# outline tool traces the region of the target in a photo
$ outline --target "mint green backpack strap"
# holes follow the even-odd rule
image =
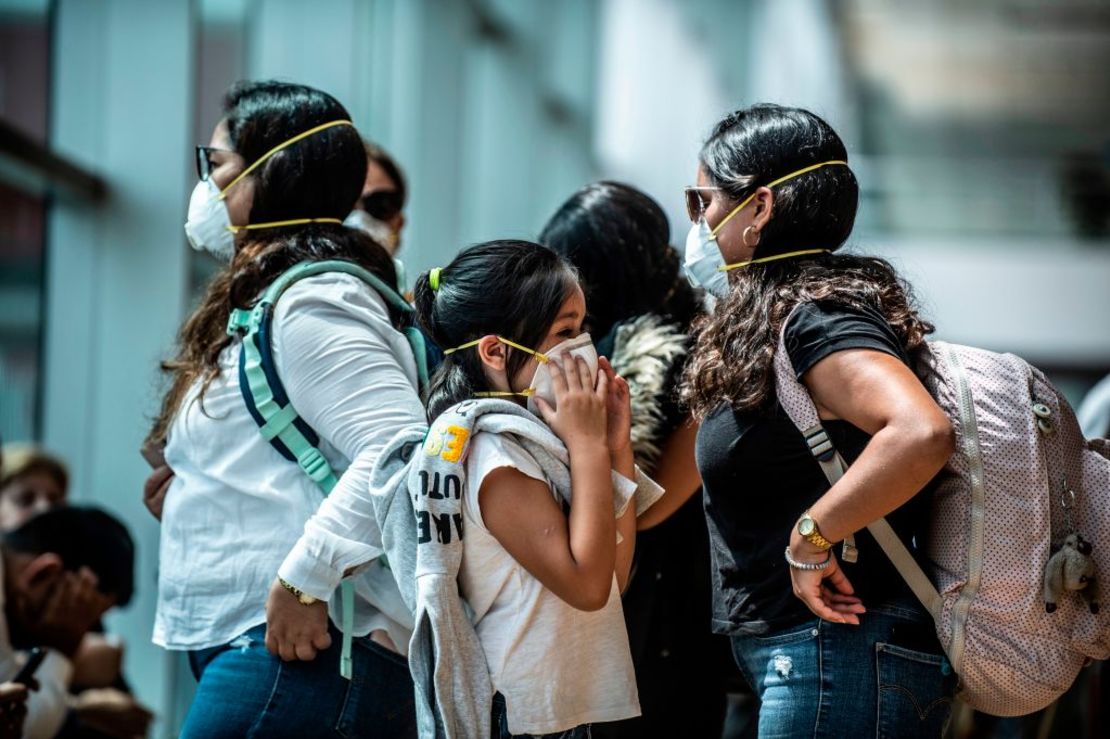
[[[272,354],[272,320],[274,307],[283,292],[300,279],[324,273],[338,272],[352,275],[367,283],[390,305],[403,313],[411,313],[413,309],[396,291],[370,272],[351,262],[339,260],[300,263],[279,276],[264,292],[251,310],[234,309],[227,326],[228,335],[242,335],[239,369],[239,384],[244,400],[262,435],[283,457],[298,464],[327,496],[337,483],[337,476],[319,449],[320,437],[296,412],[277,373]],[[352,639],[354,608],[354,585],[349,579],[341,583],[341,617],[343,634],[340,665],[341,674],[349,680],[352,675]],[[422,334],[414,327],[405,327],[404,332],[414,353],[421,388],[427,383],[426,349]]]
[[[229,320],[227,332],[233,334],[242,331],[257,330],[268,305],[271,309],[283,292],[295,282],[306,277],[329,272],[341,272],[357,277],[371,286],[392,307],[405,314],[413,314],[413,308],[396,289],[392,288],[375,275],[359,265],[343,260],[327,260],[323,261],[299,263],[285,272],[267,288],[253,310],[234,309]],[[413,325],[401,329],[408,340],[416,363],[418,382],[421,389],[427,386],[430,375],[427,344],[422,332]]]
[[[423,390],[428,384],[429,373],[427,344],[423,333],[416,326],[408,326],[402,330],[408,340],[415,360],[419,387]]]

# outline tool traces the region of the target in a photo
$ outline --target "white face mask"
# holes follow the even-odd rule
[[[745,208],[758,195],[756,190],[728,213],[718,224],[715,229],[710,229],[704,215],[689,229],[684,259],[684,269],[689,280],[695,287],[699,286],[718,299],[726,296],[730,290],[724,268],[733,269],[759,263],[830,251],[826,249],[805,249],[758,259],[752,259],[727,266],[716,240],[716,233],[720,232],[724,225]],[[782,183],[820,168],[832,165],[848,166],[844,160],[831,160],[811,165],[774,180],[767,184],[766,188],[772,188]]]
[[[726,266],[712,230],[703,216],[697,223],[692,224],[686,240],[684,260],[684,270],[690,283],[696,287],[701,287],[714,296],[720,298],[727,296],[729,289],[726,273],[718,268]]]
[[[573,357],[579,357],[585,360],[596,383],[599,364],[597,352],[589,333],[583,333],[576,337],[562,342],[543,353],[550,359],[557,360],[569,372],[572,368],[571,361]],[[556,405],[549,363],[539,363],[529,387],[535,391],[527,400],[527,407],[533,414],[540,415],[539,409],[535,403],[535,398],[542,398],[554,409]]]
[[[220,191],[210,178],[198,182],[192,193],[189,204],[187,218],[184,228],[189,243],[196,251],[206,251],[222,262],[229,263],[235,253],[234,235],[228,228],[231,224],[226,202],[219,198]]]
[[[352,211],[344,221],[344,225],[363,231],[388,251],[391,255],[395,253],[398,245],[398,234],[386,223],[372,216],[363,210],[357,209]]]

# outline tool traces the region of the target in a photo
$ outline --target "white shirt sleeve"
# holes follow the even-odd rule
[[[23,736],[29,739],[50,739],[58,733],[65,721],[68,710],[68,687],[72,674],[72,662],[59,653],[51,649],[34,675],[40,686],[38,691],[31,691],[28,696],[27,706],[28,712],[25,720]]]
[[[347,569],[363,565],[381,552],[366,541],[376,529],[369,494],[369,474],[382,448],[402,429],[426,420],[418,394],[415,365],[406,337],[392,327],[383,300],[365,284],[351,276],[330,274],[302,280],[287,291],[276,307],[274,318],[274,363],[297,413],[324,439],[352,462],[306,525],[304,533],[278,571],[281,577],[313,597],[328,599]]]

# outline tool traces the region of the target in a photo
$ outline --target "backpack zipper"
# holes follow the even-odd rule
[[[963,451],[968,461],[971,489],[970,525],[968,555],[968,578],[953,609],[952,640],[948,651],[954,669],[959,675],[962,671],[962,661],[964,657],[966,621],[971,602],[977,594],[981,581],[983,564],[985,509],[984,472],[973,401],[964,368],[955,350],[945,343],[942,350],[952,378],[959,408],[960,420],[963,427]]]

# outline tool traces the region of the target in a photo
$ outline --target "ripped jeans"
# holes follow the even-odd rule
[[[349,682],[338,673],[342,634],[329,622],[332,644],[312,661],[284,662],[265,649],[265,624],[253,628],[226,645],[188,653],[190,665],[199,683],[180,735],[184,739],[264,737],[416,737],[413,685],[406,659],[367,638],[353,639],[353,677]]]
[[[762,636],[740,635],[732,637],[733,653],[739,667],[760,700],[759,739],[781,739],[831,737],[940,738],[950,715],[956,680],[936,638],[931,620],[916,603],[870,607],[857,626],[815,620]]]

